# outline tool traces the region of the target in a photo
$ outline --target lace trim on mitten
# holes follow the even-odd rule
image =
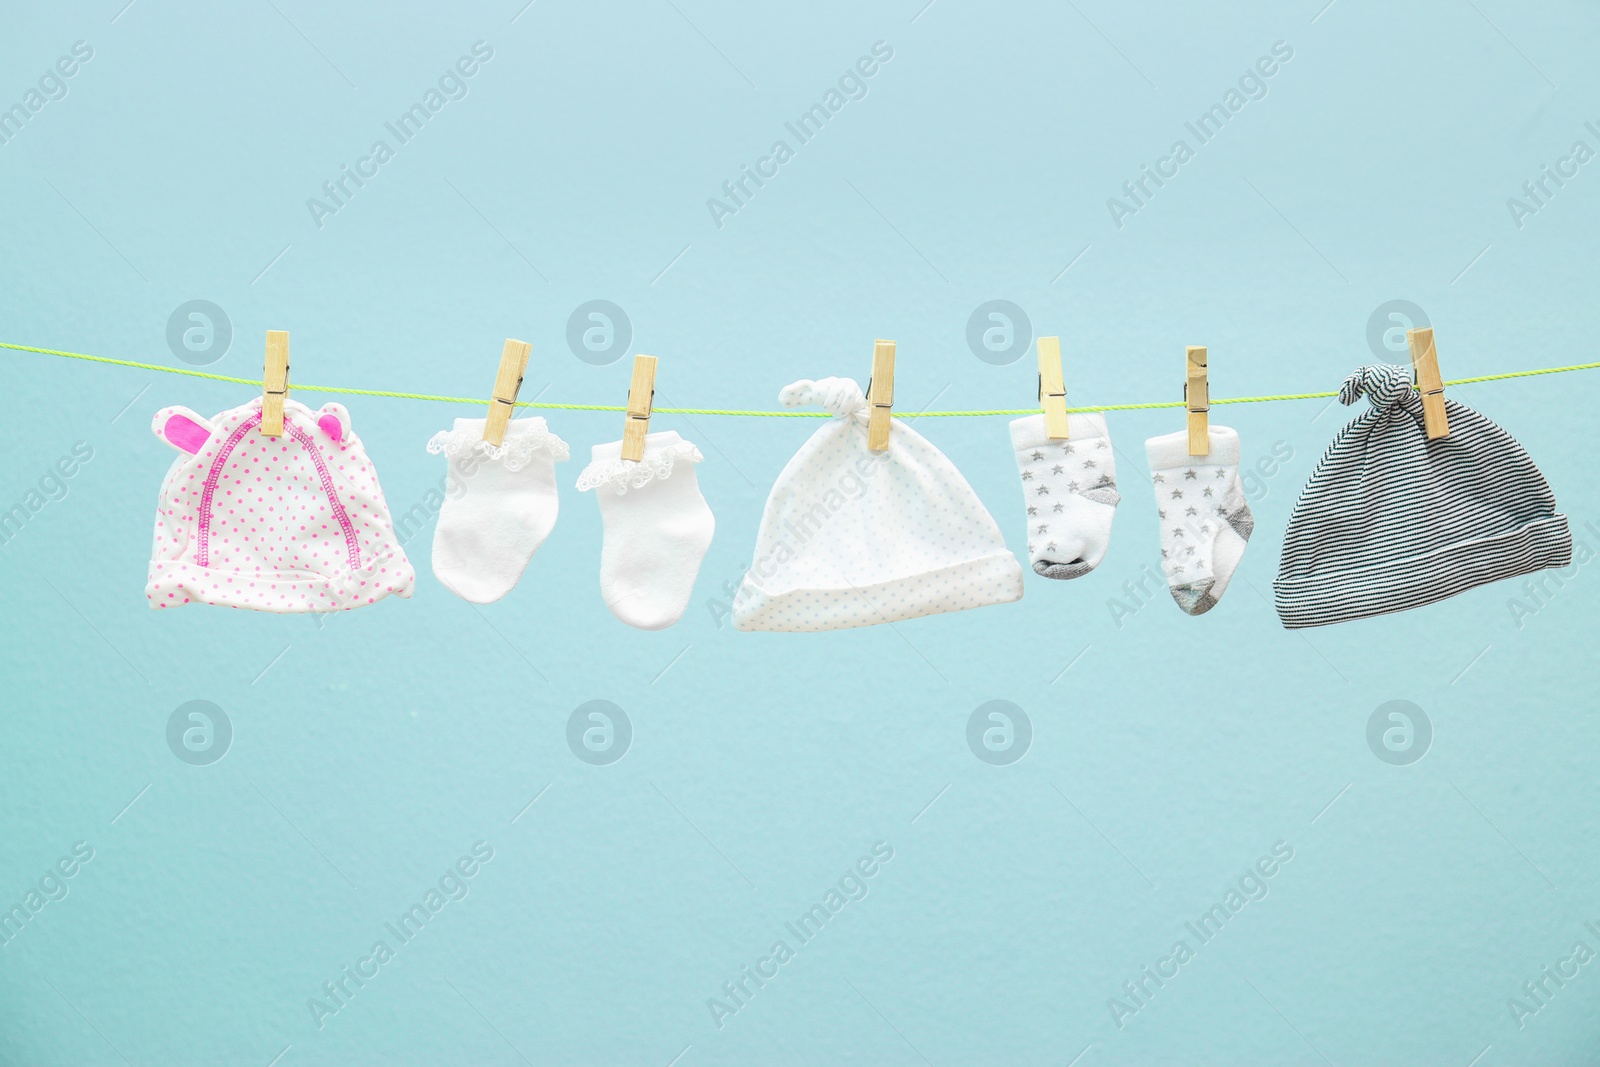
[[[653,480],[664,480],[669,477],[678,461],[700,463],[704,458],[694,443],[680,441],[654,449],[648,449],[640,461],[605,459],[592,462],[579,476],[576,487],[581,491],[604,487],[623,495],[629,488],[640,489]]]
[[[549,455],[553,461],[566,461],[570,454],[569,445],[543,425],[522,430],[516,425],[508,428],[507,438],[502,446],[496,446],[482,439],[481,427],[465,427],[436,433],[428,442],[427,451],[432,454],[445,454],[452,460],[475,453],[488,459],[502,461],[507,470],[520,471],[537,455]]]

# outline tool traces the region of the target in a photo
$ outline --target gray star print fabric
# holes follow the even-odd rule
[[[1070,414],[1067,440],[1050,440],[1043,414],[1016,419],[1009,425],[1025,498],[1028,552],[1034,572],[1049,578],[1068,579],[1086,575],[1100,563],[1107,551],[1115,509],[1121,497],[1116,487],[1115,463],[1104,416],[1096,413]]]
[[[1209,426],[1209,452],[1205,456],[1189,456],[1187,431],[1148,439],[1146,447],[1160,523],[1162,565],[1174,600],[1185,613],[1199,616],[1215,606],[1228,586],[1253,529],[1253,519],[1241,487],[1238,471],[1240,448],[1238,433],[1229,427]]]

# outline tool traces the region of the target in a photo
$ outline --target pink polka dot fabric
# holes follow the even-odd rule
[[[416,574],[394,535],[392,521],[374,469],[341,404],[328,404],[316,412],[295,400],[284,401],[284,435],[272,439],[260,433],[260,397],[208,420],[183,407],[163,408],[153,419],[154,434],[180,451],[161,487],[146,594],[152,608],[161,609],[195,603],[278,613],[329,612],[369,605],[388,595],[411,597]]]

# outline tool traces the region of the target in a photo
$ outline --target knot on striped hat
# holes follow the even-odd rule
[[[1360,396],[1366,395],[1377,410],[1387,410],[1396,406],[1411,390],[1410,375],[1406,369],[1397,365],[1374,364],[1361,367],[1346,378],[1339,392],[1340,402],[1347,406],[1355,403]]]

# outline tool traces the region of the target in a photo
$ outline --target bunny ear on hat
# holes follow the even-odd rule
[[[152,431],[157,437],[178,450],[192,454],[198,453],[212,434],[214,427],[212,423],[189,408],[181,406],[169,406],[157,412],[152,421]]]
[[[317,423],[322,432],[335,442],[341,442],[349,437],[351,429],[351,419],[348,411],[342,404],[331,402],[322,407],[316,414]]]

